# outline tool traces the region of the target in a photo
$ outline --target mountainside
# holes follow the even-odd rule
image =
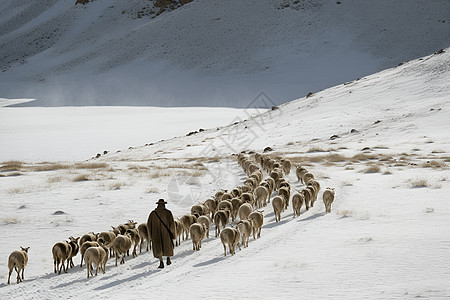
[[[424,0],[335,1],[289,0],[278,1],[264,0],[242,1],[238,0],[218,1],[195,0],[184,5],[177,5],[162,12],[148,0],[98,0],[76,5],[74,0],[19,0],[0,2],[0,98],[35,98],[39,100],[26,105],[94,105],[229,106],[246,107],[263,90],[277,104],[345,81],[352,80],[447,47],[450,39],[450,2],[445,0],[428,1]]]
[[[227,126],[215,127],[159,142],[108,153],[87,161],[41,162],[12,161],[0,163],[0,229],[6,233],[0,248],[0,294],[2,299],[58,299],[62,298],[129,299],[143,298],[164,299],[206,297],[216,299],[325,299],[386,299],[449,298],[450,228],[449,184],[450,142],[450,48],[366,77],[339,85],[260,113],[246,120],[238,116]],[[63,275],[54,274],[51,248],[57,242],[92,231],[103,231],[132,219],[144,223],[158,198],[165,198],[176,218],[188,213],[192,205],[210,198],[220,189],[231,189],[242,184],[248,177],[239,165],[235,154],[242,151],[251,159],[253,151],[263,153],[275,159],[288,158],[295,166],[304,166],[321,185],[318,201],[307,212],[303,206],[300,216],[293,218],[292,204],[281,215],[281,221],[276,223],[271,203],[263,208],[264,220],[260,239],[251,237],[248,247],[226,257],[220,239],[214,236],[214,224],[210,230],[210,237],[203,240],[201,250],[193,251],[191,239],[186,240],[176,247],[172,265],[160,270],[156,259],[144,250],[136,258],[126,257],[124,265],[115,266],[114,258],[107,262],[106,273],[87,279],[85,267],[76,266]],[[7,255],[20,246],[31,246],[23,284],[15,284],[15,272],[10,287],[7,283]],[[336,196],[330,213],[326,215],[321,195],[326,187],[335,188]],[[26,113],[31,124],[43,111],[53,108],[5,108],[0,109]],[[299,182],[293,168],[284,176],[291,185],[291,194],[306,187]],[[124,122],[124,131],[116,130],[118,140],[127,136],[134,125],[131,113],[130,122]],[[63,130],[46,151],[55,151],[66,136]],[[14,130],[14,121],[0,125],[1,130]],[[80,132],[91,138],[93,133],[80,128]],[[103,113],[96,108],[87,108],[93,113]],[[67,120],[61,120],[61,126],[68,126]],[[79,255],[73,260],[78,265]],[[72,147],[82,147],[77,142]]]

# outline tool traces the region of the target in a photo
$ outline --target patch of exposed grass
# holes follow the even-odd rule
[[[108,164],[104,163],[94,162],[86,162],[82,163],[77,163],[75,164],[75,168],[82,169],[105,169],[109,167]]]
[[[447,153],[445,151],[441,150],[434,150],[430,153],[437,154]]]
[[[15,171],[21,171],[21,170],[23,167],[24,163],[20,161],[6,161],[8,162],[3,162],[0,167],[0,171],[8,172]]]
[[[41,172],[50,171],[54,171],[64,169],[69,169],[73,166],[67,164],[55,163],[46,163],[44,164],[40,164],[31,166],[28,168],[30,171]]]
[[[439,168],[443,168],[447,167],[447,165],[444,161],[438,160],[431,160],[431,161],[421,164],[422,167]]]
[[[378,157],[375,154],[359,153],[355,155],[351,158],[351,161],[355,162],[356,161],[362,161],[375,159]]]
[[[64,179],[63,178],[62,176],[52,176],[54,177],[49,177],[47,181],[49,182],[47,183],[55,183],[60,182]]]
[[[121,189],[121,187],[128,185],[124,182],[115,182],[113,183],[107,184],[106,187],[110,190],[117,190]]]
[[[330,154],[326,156],[325,155],[325,159],[330,162],[344,162],[348,160],[348,158],[342,155],[336,154]]]
[[[18,194],[25,193],[25,191],[24,187],[18,187],[14,188],[10,188],[8,191],[9,194]]]
[[[154,179],[162,177],[168,177],[173,175],[174,173],[171,171],[165,170],[161,170],[163,171],[157,171],[150,174],[149,177],[152,179]]]
[[[340,210],[335,213],[343,218],[350,217],[352,217],[355,213],[353,211],[349,210]]]
[[[15,217],[7,217],[2,219],[2,223],[6,225],[14,224],[18,224],[22,222],[17,218]]]
[[[154,187],[147,189],[147,193],[154,193],[159,194],[160,192],[161,191],[157,188]]]

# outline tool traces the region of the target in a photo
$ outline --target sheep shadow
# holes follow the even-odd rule
[[[193,265],[193,267],[199,267],[208,266],[217,263],[226,259],[225,255],[220,257],[216,257],[210,260]]]
[[[265,229],[269,229],[277,226],[280,225],[284,224],[292,220],[288,219],[285,216],[285,218],[278,222],[272,222],[263,226],[262,228]]]
[[[301,222],[313,220],[319,217],[321,217],[327,215],[323,212],[321,213],[317,213],[310,216],[306,218],[298,220],[297,222]]]
[[[89,279],[84,277],[76,280],[74,280],[69,282],[63,283],[60,284],[52,287],[49,288],[51,289],[56,289],[65,288],[75,283],[78,283],[85,282]]]
[[[147,277],[152,275],[160,271],[161,270],[151,270],[149,271],[137,274],[134,275],[126,278],[117,280],[97,287],[92,290],[104,290],[118,286],[123,285],[121,284],[127,283],[131,281],[136,280],[140,278]]]

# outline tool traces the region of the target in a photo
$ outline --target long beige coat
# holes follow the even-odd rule
[[[175,226],[174,219],[172,213],[168,210],[164,208],[157,208],[150,213],[147,223],[148,228],[152,241],[152,248],[154,257],[157,258],[164,256],[174,256],[173,247],[173,243],[169,233],[165,226],[160,222],[162,220],[171,232],[172,236],[175,237]],[[156,214],[157,213],[161,219],[160,220]]]

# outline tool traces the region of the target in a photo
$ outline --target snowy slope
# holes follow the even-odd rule
[[[29,265],[25,272],[26,280],[23,284],[0,285],[1,299],[60,298],[134,299],[141,297],[162,299],[207,297],[217,299],[243,298],[248,299],[298,298],[381,299],[430,298],[445,299],[449,297],[450,207],[448,203],[450,150],[450,84],[450,48],[445,53],[427,56],[355,81],[349,82],[285,104],[245,121],[195,134],[105,155],[87,162],[75,162],[64,165],[23,163],[15,170],[5,171],[2,163],[2,175],[17,175],[1,177],[1,228],[9,233],[0,247],[1,281],[6,282],[6,257],[19,246],[31,245]],[[133,259],[127,257],[125,265],[115,267],[113,259],[108,262],[106,272],[88,280],[85,269],[77,267],[62,275],[53,275],[50,249],[55,242],[91,231],[102,231],[129,219],[144,222],[159,196],[168,199],[168,207],[177,216],[187,213],[194,202],[205,200],[220,188],[233,188],[246,178],[232,154],[242,150],[262,151],[268,145],[276,151],[270,154],[289,158],[297,165],[307,166],[323,187],[336,187],[336,198],[331,214],[325,215],[322,201],[296,219],[292,217],[291,208],[284,212],[280,223],[275,223],[271,206],[264,209],[265,222],[260,239],[251,240],[248,248],[237,251],[236,255],[224,257],[221,242],[212,236],[203,243],[201,251],[195,253],[189,240],[176,249],[172,265],[160,271],[151,254],[144,253]],[[296,190],[302,187],[292,173],[287,177]],[[81,174],[86,180],[73,182]],[[66,214],[53,214],[60,209]]]
[[[154,18],[152,14],[138,18],[139,12],[156,11],[149,0],[97,0],[84,5],[74,5],[75,0],[17,1],[1,1],[0,7],[0,98],[39,98],[28,105],[87,105],[230,106],[246,107],[261,91],[265,91],[276,103],[283,103],[296,97],[363,76],[436,51],[449,46],[450,34],[449,1],[405,0],[393,1],[345,0],[338,4],[334,1],[291,0],[215,1],[195,0],[175,10],[165,12]]]

